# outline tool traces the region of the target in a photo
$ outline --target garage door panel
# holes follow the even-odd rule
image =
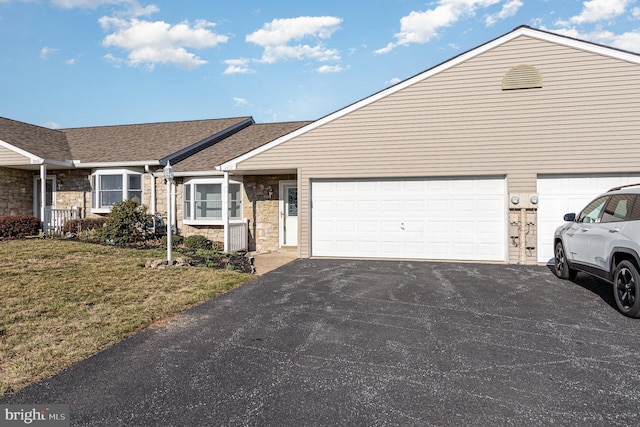
[[[506,201],[504,179],[470,179],[437,180],[421,179],[399,180],[367,180],[343,182],[320,181],[312,183],[312,256],[323,256],[406,258],[483,260],[505,261]],[[330,205],[324,199],[345,201]],[[339,218],[341,222],[328,221],[332,218]],[[336,190],[336,194],[332,194],[328,189]]]
[[[640,174],[621,174],[614,176],[610,175],[580,176],[561,176],[539,177],[537,181],[537,188],[539,196],[538,213],[538,237],[537,242],[538,262],[547,263],[553,261],[553,235],[556,228],[563,224],[563,215],[572,212],[577,213],[596,197],[614,187],[622,185],[632,184],[640,182]]]

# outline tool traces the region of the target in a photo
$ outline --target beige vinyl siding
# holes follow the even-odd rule
[[[27,157],[17,153],[16,152],[4,147],[0,147],[0,166],[4,165],[8,166],[21,165],[26,165],[30,164],[30,159]]]
[[[298,167],[302,170],[301,200],[301,236],[302,252],[308,244],[308,182],[309,178],[427,177],[507,175],[509,192],[535,192],[537,174],[627,172],[640,171],[640,65],[528,37],[522,36],[336,119],[243,162],[238,165],[239,170],[282,169]],[[501,91],[504,74],[517,64],[528,64],[537,68],[542,75],[543,87],[539,89]]]

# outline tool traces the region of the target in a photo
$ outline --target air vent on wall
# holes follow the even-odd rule
[[[542,87],[542,77],[539,71],[531,65],[522,64],[513,67],[507,72],[502,81],[502,89],[505,90],[540,88]]]

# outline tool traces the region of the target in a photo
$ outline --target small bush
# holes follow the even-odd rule
[[[172,247],[176,247],[182,244],[184,239],[183,240],[183,236],[173,234],[172,237],[172,243],[173,243]],[[162,236],[161,241],[162,246],[166,248],[167,246],[167,236],[166,235]]]
[[[0,237],[4,238],[15,239],[38,235],[41,228],[41,222],[39,218],[28,215],[21,215],[19,216],[14,216],[0,217]]]
[[[192,235],[185,238],[184,241],[186,248],[191,249],[212,250],[212,242],[205,237],[201,235]]]
[[[101,229],[106,223],[107,219],[103,217],[91,217],[89,218],[84,218],[77,220],[69,220],[65,222],[62,228],[62,233],[71,233],[75,234],[84,231],[90,230]]]
[[[120,246],[125,246],[144,242],[148,238],[153,235],[152,230],[153,219],[146,211],[146,207],[138,204],[130,200],[126,200],[113,206],[105,226],[101,231],[103,239],[109,243]]]

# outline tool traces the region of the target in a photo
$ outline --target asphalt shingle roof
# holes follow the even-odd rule
[[[73,160],[79,160],[84,163],[95,162],[116,162],[158,160],[192,145],[250,118],[250,117],[234,118],[142,124],[78,128],[66,129],[62,130],[67,137]]]
[[[45,159],[60,161],[71,159],[71,155],[70,150],[63,132],[8,119],[0,117],[0,140],[5,142],[39,157]]]
[[[309,121],[301,121],[299,122],[291,122],[260,124],[254,124],[209,147],[178,163],[173,165],[175,172],[200,171],[208,171],[212,170],[219,165],[298,129],[312,122]]]

